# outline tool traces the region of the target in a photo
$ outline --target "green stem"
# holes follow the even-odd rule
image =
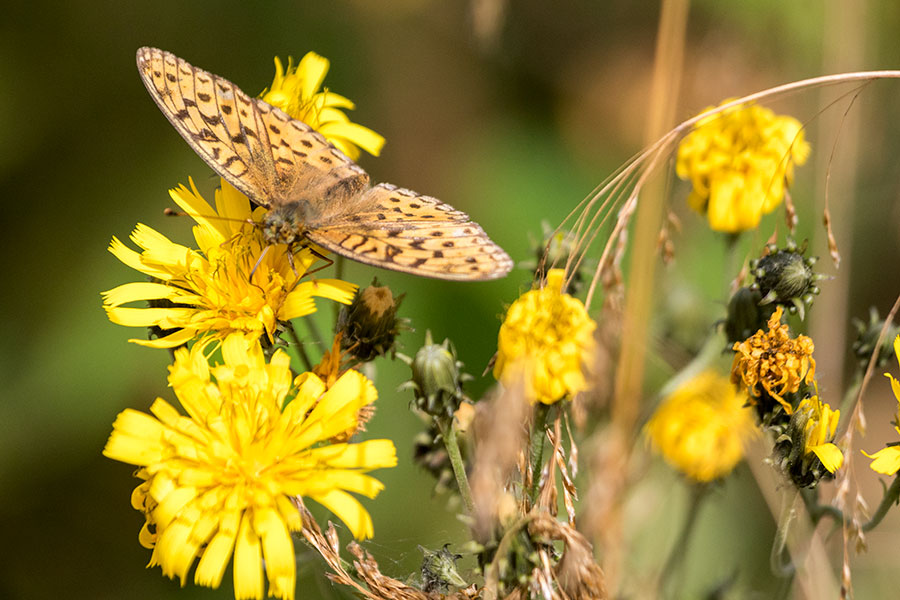
[[[693,484],[690,488],[691,495],[689,501],[688,512],[678,537],[660,573],[659,584],[659,596],[664,598],[664,588],[672,586],[666,586],[672,574],[681,563],[686,555],[687,546],[697,520],[701,504],[709,488],[707,484]],[[679,583],[675,581],[671,583]]]
[[[474,514],[474,504],[463,460],[460,451],[456,427],[451,417],[450,424],[446,426],[439,423],[445,447],[447,451],[460,493],[466,508],[467,512],[470,516]]]
[[[842,511],[833,506],[825,504],[819,504],[818,499],[818,494],[815,488],[800,489],[800,493],[812,521],[815,526],[823,517],[828,516],[832,518],[837,524],[842,524],[844,519]]]
[[[788,537],[791,525],[796,515],[793,504],[797,494],[797,490],[786,489],[783,494],[781,511],[779,517],[776,534],[770,556],[770,566],[773,573],[779,577],[792,577],[795,571],[795,567],[790,559],[784,560],[783,556],[786,551]]]
[[[292,322],[288,321],[287,324],[287,328],[290,334],[296,348],[299,356],[307,371],[312,371],[313,365],[304,347],[303,343],[300,339]]]
[[[891,486],[887,489],[881,502],[876,511],[868,522],[863,525],[861,529],[866,533],[878,525],[884,517],[892,505],[896,503],[900,497],[900,477],[895,477],[894,481]]]
[[[543,452],[545,437],[545,428],[550,407],[542,403],[538,403],[534,411],[534,416],[531,437],[531,448],[530,455],[532,470],[532,483],[529,495],[531,501],[531,505],[534,506],[536,502],[539,489],[543,463]]]

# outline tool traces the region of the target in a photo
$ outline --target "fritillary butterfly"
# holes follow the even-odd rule
[[[269,209],[261,228],[270,243],[302,244],[306,239],[332,252],[369,265],[422,276],[452,280],[487,280],[505,276],[513,266],[510,257],[466,214],[434,198],[386,183],[371,186],[367,173],[307,125],[259,99],[248,96],[230,81],[195,67],[172,54],[155,48],[139,48],[136,62],[143,81],[158,106],[179,133],[211,168],[254,202]]]

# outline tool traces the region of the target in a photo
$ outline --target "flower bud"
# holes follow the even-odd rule
[[[455,351],[447,338],[442,344],[433,344],[430,332],[426,332],[425,344],[411,360],[407,359],[412,369],[412,380],[406,385],[414,390],[416,407],[432,417],[443,419],[451,419],[460,406],[460,402],[465,398],[461,385],[469,376],[461,372],[462,363],[456,359]]]
[[[395,299],[388,286],[377,287],[377,280],[372,285],[358,292],[352,303],[348,306],[343,307],[339,315],[336,330],[342,334],[341,346],[344,351],[361,361],[366,362],[378,357],[394,351],[395,339],[403,322],[395,316],[404,296]]]
[[[757,290],[744,287],[737,290],[729,301],[724,328],[729,343],[735,343],[749,338],[757,331],[765,327],[766,323],[775,310],[775,305],[760,305],[762,294]]]
[[[760,305],[775,304],[784,306],[792,313],[798,313],[802,320],[805,316],[805,310],[811,305],[814,298],[820,291],[815,282],[824,277],[815,273],[812,268],[816,261],[814,257],[804,258],[806,243],[799,247],[792,240],[788,240],[785,249],[779,249],[773,244],[767,246],[768,254],[750,264],[752,272],[756,279],[751,289],[759,292],[762,297]]]

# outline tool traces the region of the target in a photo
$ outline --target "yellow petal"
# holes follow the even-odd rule
[[[895,475],[900,469],[900,446],[892,446],[882,449],[871,455],[862,451],[868,457],[874,459],[870,466],[876,472],[886,475]]]
[[[325,494],[312,496],[311,498],[323,505],[344,522],[355,538],[360,539],[371,538],[374,532],[371,517],[357,500],[345,492],[338,490],[333,490]]]
[[[293,598],[295,586],[295,560],[294,550],[289,531],[277,511],[270,509],[263,509],[255,512],[253,526],[261,539],[266,571],[269,581],[269,595],[285,599]]]
[[[147,265],[142,262],[140,253],[133,250],[124,245],[118,238],[113,237],[108,250],[122,262],[128,266],[138,271],[159,279],[166,280],[170,279],[171,275],[169,271],[157,268],[151,265]]]
[[[370,440],[355,444],[348,444],[339,455],[328,460],[329,465],[336,468],[353,468],[370,469],[392,467],[397,465],[396,449],[392,440],[386,439]]]
[[[817,445],[810,448],[816,455],[829,472],[834,473],[842,465],[843,459],[843,455],[838,447],[830,442],[825,444]]]
[[[167,299],[171,299],[179,294],[179,290],[165,284],[149,282],[134,282],[121,285],[107,291],[101,293],[105,306],[115,307],[132,302],[146,300]]]
[[[219,586],[230,560],[236,538],[235,534],[220,530],[212,539],[204,551],[195,573],[195,584],[215,588]]]
[[[368,152],[374,156],[379,156],[382,149],[385,143],[385,138],[367,127],[352,122],[330,121],[322,124],[319,129],[323,135],[329,136],[329,140],[334,137],[345,139]]]
[[[306,99],[311,98],[321,86],[329,69],[330,64],[329,60],[313,52],[308,52],[301,60],[298,65],[296,72],[302,78],[303,84],[301,91],[301,98]]]
[[[234,591],[236,600],[244,600],[248,599],[261,600],[263,596],[263,575],[261,557],[261,546],[259,538],[253,530],[248,517],[244,514],[235,545],[233,574],[234,582]]]

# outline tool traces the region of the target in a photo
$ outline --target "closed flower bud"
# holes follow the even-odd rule
[[[393,351],[396,337],[402,322],[397,317],[397,311],[402,300],[402,296],[395,299],[388,286],[377,287],[377,280],[372,285],[360,291],[349,306],[342,308],[336,328],[342,335],[342,350],[361,361],[366,362]]]
[[[765,327],[768,320],[775,311],[774,305],[759,305],[763,295],[758,291],[745,287],[738,289],[730,300],[727,309],[727,317],[724,324],[725,332],[728,340],[731,344],[747,339],[757,331]]]
[[[412,378],[408,385],[415,392],[415,406],[427,414],[437,418],[450,419],[459,408],[464,395],[460,384],[470,377],[461,372],[462,363],[456,359],[455,352],[448,338],[441,344],[434,344],[429,331],[426,335],[425,344],[409,362],[412,369]]]
[[[750,288],[757,291],[762,295],[760,305],[774,304],[785,306],[792,313],[798,313],[802,320],[805,316],[805,311],[812,303],[815,295],[819,294],[819,289],[814,283],[824,277],[815,273],[812,268],[816,261],[814,257],[804,258],[806,243],[799,247],[790,239],[784,249],[779,249],[774,245],[767,246],[768,254],[750,264],[756,281]]]

